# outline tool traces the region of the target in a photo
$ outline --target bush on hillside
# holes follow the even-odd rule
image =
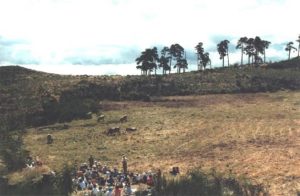
[[[223,177],[214,171],[208,174],[203,173],[201,170],[193,170],[186,175],[168,179],[163,176],[161,187],[157,187],[153,192],[153,195],[175,196],[178,195],[197,195],[206,196],[215,195],[213,196],[232,195],[237,196],[240,195],[267,195],[266,189],[260,185],[254,185],[245,181],[241,181],[237,179],[232,176],[227,177]]]
[[[1,139],[0,138],[1,145],[0,154],[2,154],[3,159],[7,167],[8,171],[14,171],[24,167],[26,158],[29,154],[29,151],[25,150],[22,139],[21,133],[14,133],[16,134],[10,133],[6,133],[7,135]]]
[[[44,166],[28,170],[27,169],[15,175],[22,175],[24,178],[19,182],[12,184],[8,184],[6,185],[4,194],[7,195],[69,195],[73,191],[71,174],[72,175],[73,168],[69,166],[65,166],[60,173],[52,174],[49,170],[49,168],[47,172],[44,168]]]

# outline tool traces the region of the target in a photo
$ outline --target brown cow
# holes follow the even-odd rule
[[[116,133],[120,134],[121,132],[120,131],[120,127],[112,127],[107,130],[107,135],[115,135]]]
[[[47,144],[52,144],[53,142],[53,140],[52,135],[48,134],[47,137]]]
[[[121,123],[126,122],[127,122],[128,118],[127,115],[125,115],[121,117],[120,120]]]

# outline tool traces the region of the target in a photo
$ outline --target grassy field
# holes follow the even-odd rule
[[[249,94],[186,96],[162,97],[154,99],[150,102],[129,101],[121,102],[104,101],[100,103],[105,115],[105,122],[97,122],[95,114],[92,119],[84,120],[77,120],[66,124],[68,129],[62,129],[62,124],[57,124],[46,127],[30,128],[24,136],[24,143],[33,156],[39,156],[47,166],[55,170],[61,170],[64,163],[78,164],[86,161],[91,154],[98,160],[107,165],[121,167],[120,161],[122,154],[126,154],[129,160],[129,169],[133,171],[145,171],[161,168],[164,172],[168,172],[172,166],[179,166],[183,174],[190,169],[200,167],[207,171],[213,168],[220,172],[248,177],[255,183],[263,183],[269,190],[272,195],[295,195],[300,188],[300,91],[281,91],[276,93],[263,93]],[[119,125],[124,132],[126,127],[136,127],[138,131],[131,133],[124,133],[114,136],[106,136],[105,132],[108,128]],[[48,133],[53,134],[54,144],[46,145],[46,137]],[[123,115],[128,115],[128,122],[119,124],[119,118]]]

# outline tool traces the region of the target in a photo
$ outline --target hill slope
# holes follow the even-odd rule
[[[25,146],[33,155],[39,155],[52,168],[60,170],[64,162],[84,161],[89,154],[95,154],[97,158],[108,163],[117,165],[121,154],[126,152],[132,161],[130,167],[144,169],[160,167],[166,170],[173,165],[178,165],[184,170],[200,166],[206,169],[216,168],[223,172],[233,171],[238,175],[244,175],[260,182],[266,182],[272,194],[290,194],[299,190],[299,155],[297,151],[299,147],[299,110],[300,64],[298,58],[294,60],[271,65],[266,68],[227,68],[163,76],[97,76],[64,76],[37,72],[16,66],[0,67],[0,133],[32,127],[24,138]],[[125,114],[129,115],[129,122],[121,125],[122,130],[129,126],[138,127],[138,132],[131,134],[125,134],[115,137],[107,137],[104,132],[108,127],[120,125],[118,119]],[[97,123],[95,118],[82,120],[90,112],[105,112],[106,118],[103,123]],[[56,145],[45,145],[45,137],[46,133],[53,133]],[[297,90],[293,92],[285,92],[258,94],[257,92],[271,92],[284,89]],[[67,126],[60,124],[51,126],[57,122],[64,122]],[[235,95],[229,95],[224,93],[244,93]],[[202,95],[204,94],[223,94],[221,95]],[[254,91],[256,94],[245,94]]]
[[[289,89],[293,90],[300,89],[300,60],[295,59],[280,63],[273,64],[266,68],[256,68],[252,67],[244,68],[223,68],[198,72],[193,72],[181,74],[173,74],[165,76],[128,76],[124,77],[118,76],[66,76],[37,72],[16,66],[4,67],[0,67],[0,119],[5,119],[10,124],[9,128],[14,129],[23,126],[28,126],[46,124],[52,123],[58,121],[63,121],[84,116],[78,113],[87,111],[97,110],[97,102],[103,100],[149,100],[154,96],[192,95],[207,94],[232,93],[259,92],[275,91],[282,89]],[[83,103],[82,110],[71,116],[64,116],[63,111],[70,112],[74,105],[78,106],[78,103]],[[22,125],[9,122],[18,120]],[[58,116],[51,121],[49,121],[51,116]],[[52,112],[53,107],[58,107]]]

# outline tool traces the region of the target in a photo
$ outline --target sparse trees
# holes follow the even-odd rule
[[[197,62],[198,70],[202,70],[202,66],[203,66],[202,62],[201,57],[202,56],[204,52],[203,43],[201,42],[199,42],[196,46],[195,48],[197,52],[196,51],[197,57]]]
[[[265,61],[266,58],[265,51],[269,46],[271,42],[264,40],[263,40],[258,36],[254,37],[256,38],[249,38],[245,43],[244,51],[248,56],[248,64],[258,64]],[[264,55],[264,61],[260,56],[260,54]],[[251,59],[251,63],[250,61]]]
[[[228,44],[231,43],[227,40],[225,40],[221,41],[217,46],[217,49],[220,55],[220,59],[222,59],[222,64],[224,68],[224,60],[225,56],[227,56],[228,64],[229,67],[229,57],[228,48]]]
[[[177,44],[172,44],[170,48],[171,60],[172,62],[172,58],[173,56],[176,60],[176,65],[175,63],[174,68],[177,68],[177,73],[180,73],[182,68],[184,73],[186,68],[187,68],[188,64],[186,59],[186,55],[184,49],[181,45]],[[171,63],[170,64],[171,66]]]
[[[169,64],[170,58],[171,58],[169,54],[170,49],[168,47],[164,47],[161,51],[161,57],[159,59],[159,64],[158,66],[163,69],[163,74],[165,75],[168,70],[170,71],[171,68]]]
[[[169,64],[170,68],[169,73],[170,75],[172,68],[172,62],[173,58],[176,58],[176,44],[172,44],[169,49],[168,53],[170,58],[169,61],[170,61]]]
[[[203,54],[202,59],[202,63],[205,70],[206,68],[206,67],[208,64],[211,65],[211,61],[209,55],[209,53],[207,52]]]
[[[256,36],[254,39],[253,43],[254,49],[254,63],[257,64],[261,63],[262,62],[262,58],[258,55],[261,54],[263,54],[264,48],[262,40],[259,36]]]
[[[252,58],[252,63],[253,61],[253,57],[255,53],[254,44],[254,40],[253,38],[249,38],[246,43],[245,51],[248,56],[248,65],[252,64],[251,63],[250,61]]]
[[[248,38],[246,37],[241,37],[238,41],[236,48],[237,49],[241,49],[241,65],[243,65],[243,61],[244,49],[247,43]]]
[[[143,52],[142,53],[140,57],[136,58],[136,60],[135,60],[138,66],[137,65],[137,69],[141,69],[141,74],[144,75],[150,75],[153,70],[155,70],[155,75],[156,73],[157,67],[157,63],[159,60],[157,52],[157,48],[155,47],[151,49],[147,49]]]
[[[265,64],[266,60],[266,49],[268,49],[268,48],[271,43],[272,42],[270,42],[266,40],[262,40],[263,48],[264,61],[263,61]]]
[[[197,52],[196,55],[197,53],[197,60],[198,70],[200,70],[205,69],[208,64],[210,64],[211,60],[210,62],[209,54],[208,52],[204,53],[203,44],[202,42],[199,42],[196,46],[195,48]]]
[[[295,50],[293,51],[297,51],[297,49],[293,46],[293,42],[288,42],[290,43],[287,43],[285,50],[288,51],[288,60],[290,60],[290,57],[291,51]]]

